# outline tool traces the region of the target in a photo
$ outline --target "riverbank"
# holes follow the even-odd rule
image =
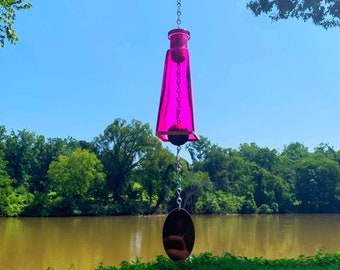
[[[123,261],[119,267],[107,266],[102,265],[94,270],[154,270],[158,269],[167,270],[188,269],[203,270],[248,270],[271,269],[280,270],[293,269],[297,270],[301,269],[306,270],[336,270],[340,269],[340,251],[332,254],[320,252],[314,256],[300,256],[295,259],[279,259],[271,260],[263,258],[257,258],[249,259],[245,257],[237,257],[227,253],[222,256],[215,256],[210,253],[203,253],[197,256],[195,256],[183,262],[179,263],[174,262],[163,256],[159,256],[155,261],[146,263],[138,260],[134,262],[129,262]]]

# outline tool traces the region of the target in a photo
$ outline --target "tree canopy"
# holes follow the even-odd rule
[[[269,14],[269,16],[273,21],[277,21],[281,19],[294,18],[301,19],[305,21],[311,20],[315,25],[320,26],[326,29],[334,27],[340,27],[340,1],[336,0],[254,0],[247,3],[247,8],[249,8],[256,17],[262,14]]]
[[[15,44],[19,39],[14,28],[13,27],[16,17],[16,13],[17,11],[31,8],[32,6],[31,4],[26,2],[26,0],[0,0],[0,47],[4,47],[5,46],[5,42],[7,39],[10,43]]]
[[[105,175],[103,172],[103,165],[94,153],[90,153],[89,151],[78,148],[69,156],[60,155],[57,161],[52,161],[49,167],[48,173],[48,177],[52,183],[51,185],[56,192],[56,196],[61,198],[61,204],[67,214],[73,214],[78,212],[81,204],[88,200],[94,200],[98,197],[100,188],[104,183]]]
[[[150,126],[134,119],[129,123],[123,119],[115,119],[102,133],[91,141],[78,141],[73,138],[47,138],[25,129],[7,133],[5,126],[0,126],[0,216],[51,216],[86,215],[148,214],[165,213],[176,207],[178,173],[176,169],[176,156],[154,136]],[[277,213],[340,213],[340,150],[335,149],[327,143],[320,143],[311,153],[307,147],[298,142],[293,142],[283,147],[282,151],[259,146],[255,143],[241,143],[237,149],[219,147],[203,136],[199,142],[187,144],[186,148],[191,156],[191,162],[181,158],[182,200],[182,206],[195,214],[254,213],[264,214]]]

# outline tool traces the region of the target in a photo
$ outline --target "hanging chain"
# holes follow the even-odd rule
[[[181,75],[180,71],[181,65],[178,61],[177,66],[177,72],[176,70],[177,79],[176,84],[177,82],[177,101],[176,116],[177,124],[180,124],[181,122],[180,116],[181,110],[181,106],[180,108],[181,102]],[[181,0],[177,0],[177,24],[178,28],[180,28],[181,20]]]
[[[181,146],[177,146],[177,153],[176,157],[177,161],[177,174],[178,178],[177,185],[177,202],[179,209],[181,209],[182,201],[181,195],[182,189],[181,185],[182,179],[182,171],[181,158],[180,154]],[[177,69],[176,73],[177,79],[176,84],[177,82],[177,88],[176,93],[177,91],[177,97],[176,102],[177,100],[176,116],[177,124],[181,123],[180,115],[181,111],[181,75],[180,70],[181,64],[177,62]],[[177,24],[178,28],[180,28],[181,22],[181,0],[177,0]]]
[[[181,20],[181,0],[177,0],[177,24],[178,28],[180,28]]]
[[[178,183],[177,192],[178,197],[177,198],[177,203],[180,210],[181,208],[182,200],[181,195],[182,189],[181,185],[182,179],[182,171],[181,158],[179,154],[181,149],[181,147],[179,146],[177,146],[177,157],[176,155],[177,161],[177,172],[178,178],[177,185]]]
[[[177,69],[176,73],[177,77],[176,85],[177,83],[177,88],[176,93],[177,91],[177,97],[176,102],[177,100],[176,116],[177,124],[181,124],[180,114],[181,112],[181,80],[180,75],[181,77],[180,68],[181,63],[177,63]]]

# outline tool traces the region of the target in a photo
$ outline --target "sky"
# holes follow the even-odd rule
[[[18,12],[14,27],[21,40],[14,46],[8,43],[0,52],[0,125],[4,125],[8,132],[26,129],[46,137],[72,138],[91,141],[117,118],[125,119],[129,124],[133,118],[149,125],[155,132],[165,54],[169,46],[168,31],[177,27],[177,0],[123,0],[105,0],[99,1],[69,0],[45,1],[31,0],[33,8]],[[197,132],[219,146],[237,149],[240,144],[254,142],[259,146],[279,150],[293,142],[300,142],[312,150],[321,143],[326,143],[340,150],[340,126],[338,122],[340,111],[340,77],[339,73],[340,57],[340,29],[325,30],[312,24],[294,19],[273,22],[266,16],[254,17],[246,7],[246,0],[182,0],[181,27],[189,30],[191,34],[189,45],[194,96],[196,125]]]

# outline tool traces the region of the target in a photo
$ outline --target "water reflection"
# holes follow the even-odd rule
[[[197,231],[197,247],[194,252],[198,252],[209,251],[215,254],[221,254],[228,252],[240,256],[273,258],[296,257],[301,254],[308,255],[313,255],[324,247],[327,252],[334,252],[340,250],[340,215],[269,215],[263,216],[251,215],[247,216],[224,216],[196,217],[195,220]]]
[[[118,266],[122,260],[131,260],[138,257],[143,261],[155,260],[156,256],[161,254],[165,255],[162,242],[162,229],[166,216],[155,217],[92,217],[70,218],[0,218],[0,270],[6,269],[45,269],[50,266],[56,269],[68,269],[73,263],[76,269],[92,269],[102,262],[106,265],[113,265]],[[340,215],[270,215],[266,216],[246,215],[244,216],[193,216],[196,229],[196,239],[193,253],[198,254],[205,251],[218,255],[228,252],[238,256],[275,258],[290,257],[296,257],[301,254],[314,255],[320,248],[326,248],[326,252],[334,252],[340,250]]]

